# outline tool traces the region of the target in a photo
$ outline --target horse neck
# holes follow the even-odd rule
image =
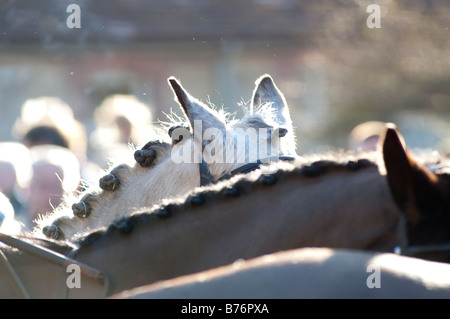
[[[157,213],[136,215],[129,220],[132,226],[124,227],[133,231],[125,236],[113,227],[93,243],[81,248],[78,255],[83,262],[109,268],[108,272],[115,273],[118,288],[123,289],[199,271],[231,263],[240,258],[247,259],[281,250],[303,247],[325,247],[381,250],[390,251],[398,243],[396,231],[399,212],[390,199],[386,183],[375,167],[351,173],[346,170],[339,170],[317,178],[306,178],[292,174],[270,186],[242,181],[239,196],[221,195],[213,189],[204,196],[205,203],[201,205],[170,205],[166,207],[173,215],[161,221],[156,217]],[[133,268],[134,277],[121,276],[130,272],[129,266]],[[227,189],[227,183],[214,186],[218,189]]]

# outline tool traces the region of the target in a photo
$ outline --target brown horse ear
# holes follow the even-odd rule
[[[437,186],[437,179],[436,175],[423,166],[416,162],[413,157],[406,149],[403,138],[392,124],[388,124],[384,139],[381,139],[383,156],[388,183],[392,194],[399,208],[403,211],[408,222],[416,224],[423,218],[426,213],[436,202],[436,197],[440,195]]]

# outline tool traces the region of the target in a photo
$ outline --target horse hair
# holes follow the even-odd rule
[[[294,176],[299,176],[303,178],[317,178],[335,170],[342,169],[352,171],[356,171],[367,168],[373,167],[377,167],[377,162],[370,153],[353,154],[333,152],[327,155],[321,155],[319,159],[316,155],[311,158],[303,158],[294,164],[280,166],[276,172],[272,173],[261,173],[259,177],[255,180],[245,175],[236,176],[229,180],[191,192],[183,201],[179,199],[175,199],[151,209],[145,208],[137,211],[130,216],[124,217],[114,222],[107,227],[92,232],[79,238],[76,243],[80,248],[90,246],[98,240],[109,234],[114,232],[122,234],[127,234],[131,233],[136,225],[162,219],[167,219],[181,211],[211,203],[220,199],[241,196],[249,193],[254,189],[261,186],[270,186],[275,185],[280,182]]]

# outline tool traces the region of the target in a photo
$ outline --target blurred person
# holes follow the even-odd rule
[[[349,139],[350,148],[354,150],[361,151],[369,151],[376,150],[380,136],[382,136],[386,129],[386,123],[378,121],[368,121],[362,123],[358,125],[353,128],[350,134]]]
[[[26,211],[26,200],[28,195],[27,192],[31,175],[31,164],[29,150],[25,145],[15,142],[0,142],[0,190],[9,200],[13,208],[16,217],[23,215]]]
[[[98,106],[94,112],[94,117],[96,128],[91,135],[89,140],[92,150],[90,156],[93,160],[103,168],[108,168],[108,160],[115,162],[125,162],[129,160],[130,154],[130,144],[135,146],[150,140],[155,132],[153,127],[152,116],[149,106],[141,102],[134,95],[123,95],[117,94],[105,98],[102,103]]]
[[[69,142],[67,139],[56,127],[44,125],[40,125],[33,127],[26,132],[23,138],[23,143],[28,147],[48,144],[57,145],[62,147],[69,148]]]
[[[7,196],[0,192],[0,232],[8,234],[17,234],[21,232],[21,225],[15,220],[14,215],[14,209]]]
[[[31,230],[34,226],[32,222],[41,214],[45,214],[53,211],[63,200],[64,196],[76,194],[80,189],[81,181],[79,163],[78,159],[69,149],[55,145],[47,145],[34,146],[30,148],[30,154],[32,165],[32,176],[30,182],[28,204],[28,215],[21,221]]]
[[[19,139],[28,147],[47,144],[56,145],[70,149],[77,158],[80,166],[80,173],[83,179],[90,183],[96,182],[100,169],[99,167],[88,160],[87,155],[87,147],[88,141],[85,126],[75,118],[71,107],[60,99],[55,97],[44,96],[44,97],[29,99],[23,104],[20,117],[16,121],[13,128],[13,134]]]
[[[73,151],[77,155],[85,153],[86,145],[86,134],[83,125],[75,119],[72,109],[69,105],[57,97],[43,96],[26,100],[22,107],[20,116],[16,121],[13,127],[13,133],[18,139],[23,140],[29,131],[36,127],[41,126],[51,128],[67,143],[67,147]],[[48,142],[35,141],[40,144],[53,144]],[[49,134],[41,136],[47,138],[52,136]],[[33,143],[33,139],[29,139],[29,143]]]

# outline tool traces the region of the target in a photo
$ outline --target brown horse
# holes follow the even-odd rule
[[[73,250],[72,246],[46,241],[39,242],[63,253],[76,252],[76,260],[101,270],[111,283],[109,294],[162,280],[169,279],[229,264],[239,259],[248,259],[280,251],[304,247],[324,247],[382,251],[388,252],[401,243],[399,227],[402,214],[392,199],[386,178],[379,173],[379,167],[367,157],[334,156],[301,164],[278,164],[276,171],[256,171],[247,176],[239,176],[190,194],[185,201],[172,201],[149,212],[137,212],[130,217],[116,221],[107,229],[92,233],[79,242],[78,250]],[[440,172],[432,173],[417,164],[410,166],[412,171],[427,172],[436,182],[426,194],[434,199],[434,191],[439,192],[443,209],[434,211],[420,201],[414,201],[404,208],[408,228],[406,233],[410,243],[421,244],[436,243],[421,237],[425,232],[444,232],[434,237],[445,241],[448,237],[448,227],[437,228],[427,217],[429,213],[434,214],[433,219],[439,223],[448,222],[448,193],[443,192],[439,187],[448,187],[448,175]],[[50,266],[39,258],[8,249],[3,253],[32,297],[59,297],[68,273],[56,266]],[[388,180],[393,190],[396,184],[390,171],[389,154],[406,154],[395,130],[389,129],[383,144],[383,152],[388,172]],[[68,297],[99,297],[103,288],[94,281],[87,278],[82,281],[81,288],[70,289]],[[0,279],[0,297],[13,297],[15,292],[8,276],[2,275]],[[422,233],[413,232],[414,227],[421,227]]]
[[[239,261],[229,265],[140,287],[114,295],[112,298],[153,299],[212,299],[216,298],[227,299],[256,299],[330,298],[450,298],[450,265],[386,253],[377,253],[325,248],[305,248],[275,253],[244,261]]]
[[[405,216],[406,228],[406,233],[402,235],[402,244],[403,253],[415,256],[420,256],[425,258],[450,262],[450,165],[448,161],[435,166],[432,171],[417,161],[405,148],[403,139],[393,126],[387,129],[382,150],[388,183],[394,199]]]

